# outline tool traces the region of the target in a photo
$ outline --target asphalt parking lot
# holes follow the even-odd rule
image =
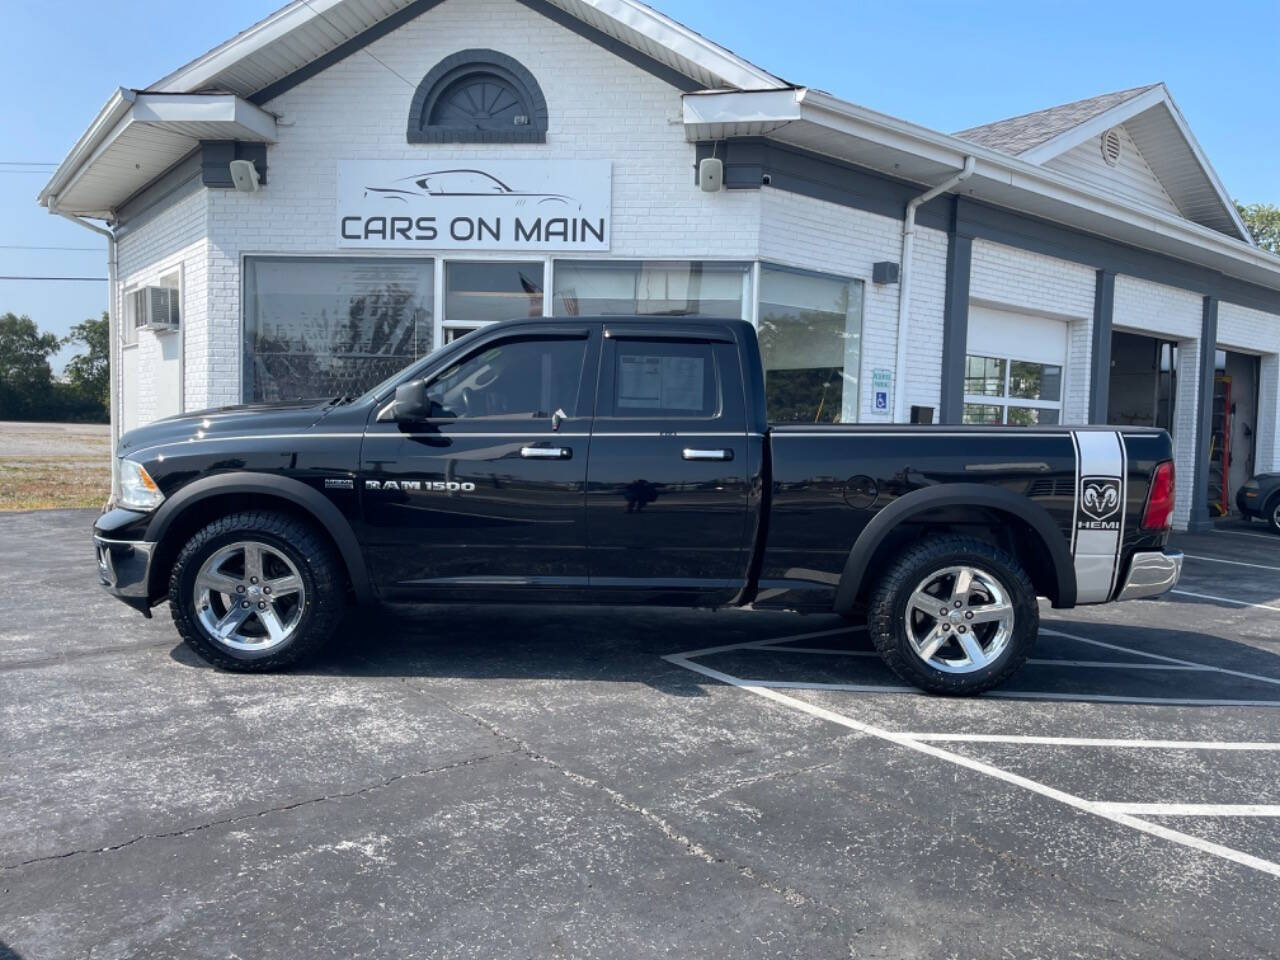
[[[1176,540],[1189,557],[1176,596],[1063,613],[1046,609],[1036,659],[998,694],[967,701],[931,698],[902,687],[871,653],[865,634],[830,617],[606,609],[427,608],[350,617],[339,647],[299,674],[258,677],[213,672],[179,646],[165,610],[147,622],[98,590],[88,538],[91,510],[0,515],[0,957],[574,957],[1280,957],[1280,537],[1239,524]]]

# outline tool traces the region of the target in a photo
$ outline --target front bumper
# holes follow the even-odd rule
[[[1175,587],[1179,579],[1184,555],[1179,551],[1141,551],[1133,555],[1127,576],[1117,596],[1116,600],[1127,600],[1153,597],[1163,595]]]
[[[108,539],[95,534],[94,541],[100,582],[107,591],[150,618],[149,586],[151,561],[156,544],[145,541],[122,541]]]
[[[1236,506],[1245,517],[1263,517],[1262,511],[1263,505],[1259,496],[1259,491],[1255,488],[1242,487],[1236,494]]]

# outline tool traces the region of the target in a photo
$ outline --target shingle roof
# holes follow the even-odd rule
[[[955,133],[957,137],[1016,156],[1021,154],[1151,89],[1158,84],[1144,86],[1106,94],[1061,105],[975,127]]]

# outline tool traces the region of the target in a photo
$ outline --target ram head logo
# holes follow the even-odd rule
[[[1118,512],[1120,504],[1120,480],[1110,478],[1083,478],[1082,483],[1082,510],[1090,518],[1097,521],[1108,520]]]

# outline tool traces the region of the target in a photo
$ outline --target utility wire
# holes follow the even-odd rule
[[[0,244],[0,249],[11,250],[46,251],[92,251],[99,252],[104,248],[100,247],[76,246],[47,246],[15,244]]]
[[[0,280],[27,281],[72,281],[95,282],[107,282],[107,278],[97,277],[42,276],[8,275],[0,275]]]
[[[40,162],[16,161],[0,161],[0,166],[27,166],[50,167],[55,167],[59,164],[54,163]]]

